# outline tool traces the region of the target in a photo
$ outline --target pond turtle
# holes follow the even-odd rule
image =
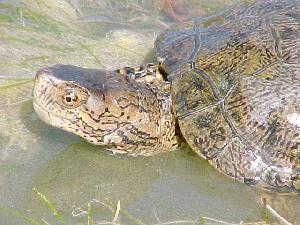
[[[244,183],[255,184],[259,183],[271,187],[279,187],[300,190],[300,2],[296,0],[269,0],[260,1],[212,16],[175,25],[161,34],[154,43],[158,61],[155,65],[150,64],[137,69],[128,67],[114,71],[109,71],[83,68],[67,65],[58,65],[42,69],[37,73],[34,91],[34,108],[41,119],[50,124],[76,134],[97,145],[104,145],[115,153],[127,153],[131,155],[151,155],[176,149],[181,140],[185,140],[196,153],[207,160],[220,171]]]

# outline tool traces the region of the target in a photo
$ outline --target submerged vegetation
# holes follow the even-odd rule
[[[128,65],[138,65],[146,61],[156,60],[151,52],[156,35],[174,23],[183,21],[190,17],[203,16],[222,9],[243,0],[93,0],[31,0],[13,1],[5,0],[0,2],[0,24],[1,28],[0,43],[0,168],[0,202],[5,205],[0,205],[0,224],[5,223],[1,221],[4,217],[13,224],[45,225],[62,224],[86,224],[90,225],[101,224],[131,224],[144,225],[146,224],[122,208],[122,201],[112,202],[109,197],[102,201],[92,199],[82,207],[74,207],[72,214],[72,220],[58,209],[56,201],[42,193],[61,172],[55,165],[51,169],[58,170],[51,173],[43,163],[56,154],[55,149],[70,143],[65,138],[56,146],[43,140],[42,134],[49,134],[53,130],[43,127],[39,129],[37,119],[32,111],[31,92],[34,74],[39,68],[58,63],[71,64],[84,67],[112,69]],[[32,175],[44,169],[47,171],[43,175],[54,175],[38,190],[33,190],[41,206],[27,206],[23,211],[24,201],[28,201],[27,192],[32,193]],[[162,221],[156,213],[156,225],[180,224],[232,224],[221,220],[202,216],[193,220]],[[266,221],[273,221],[270,215],[270,209],[266,206]],[[250,223],[243,222],[239,224],[267,224],[264,222]],[[38,208],[44,210],[41,214],[34,212]],[[100,214],[106,216],[107,220],[98,218]],[[56,130],[52,135],[56,137],[60,135]],[[61,190],[59,184],[54,191]],[[48,222],[49,213],[53,220]],[[69,179],[79,179],[75,175]],[[76,162],[64,160],[71,164]],[[133,176],[129,172],[126,176]]]
[[[125,210],[121,209],[121,202],[119,201],[115,204],[108,200],[104,202],[100,201],[96,199],[92,199],[87,203],[85,207],[78,207],[73,210],[72,215],[74,218],[78,218],[76,224],[89,225],[121,225],[128,224],[123,222],[123,220],[135,225],[147,225],[140,220],[136,218]],[[156,213],[156,218],[157,222],[151,225],[184,225],[182,224],[191,225],[203,225],[207,224],[226,225],[262,225],[275,224],[292,225],[288,221],[279,215],[271,206],[264,202],[265,205],[263,211],[264,209],[265,216],[269,222],[264,221],[258,222],[247,222],[241,221],[238,223],[232,223],[228,222],[218,219],[202,216],[196,219],[192,220],[162,221]],[[29,216],[12,209],[9,209],[4,207],[0,207],[0,212],[10,214],[23,220],[26,224],[33,225],[53,225],[44,218],[38,220],[34,219]],[[50,200],[43,194],[35,188],[33,190],[40,199],[48,208],[51,213],[58,223],[58,224],[65,225],[71,224],[66,222]],[[106,221],[97,221],[92,219],[91,213],[92,207],[100,207],[109,212],[112,220]]]
[[[157,34],[175,22],[182,21],[190,17],[202,15],[218,10],[225,6],[228,6],[239,0],[190,1],[154,0],[143,1],[137,0],[103,0],[84,0],[62,1],[28,0],[24,1],[5,1],[0,3],[0,14],[1,34],[0,41],[1,53],[0,74],[7,74],[32,76],[34,71],[47,64],[64,63],[72,63],[81,66],[115,68],[129,63],[140,64],[151,48]],[[110,36],[115,33],[127,31],[122,39],[111,40]],[[129,34],[129,38],[125,38]]]

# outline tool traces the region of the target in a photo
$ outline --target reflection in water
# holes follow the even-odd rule
[[[65,132],[48,126],[38,120],[32,109],[31,94],[34,73],[41,67],[61,63],[93,68],[115,68],[127,65],[136,65],[154,60],[151,50],[155,37],[161,30],[175,22],[197,15],[204,15],[240,1],[224,0],[207,1],[203,0],[181,1],[156,0],[140,1],[136,0],[124,1],[109,0],[103,1],[86,0],[58,1],[36,1],[26,0],[21,2],[17,1],[0,1],[0,21],[1,25],[0,48],[0,190],[0,224],[25,224],[24,220],[8,213],[7,209],[15,209],[39,221],[43,218],[51,224],[59,224],[48,208],[32,190],[34,186],[51,200],[67,222],[84,224],[84,218],[73,218],[71,211],[79,207],[85,207],[92,198],[100,201],[121,202],[121,207],[148,224],[157,222],[157,216],[163,221],[170,221],[186,219],[193,220],[201,216],[207,216],[233,222],[246,221],[261,221],[265,219],[261,206],[261,198],[266,198],[271,206],[287,219],[300,223],[298,209],[300,202],[300,196],[296,194],[285,195],[268,192],[238,183],[217,172],[206,162],[186,149],[158,156],[134,158],[117,155],[111,155],[103,149],[87,144],[81,139]],[[98,220],[111,220],[111,214],[101,207],[93,206],[92,217]],[[133,223],[124,219],[127,225]]]

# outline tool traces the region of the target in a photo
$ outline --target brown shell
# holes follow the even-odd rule
[[[257,183],[262,180],[264,184],[282,187],[288,187],[300,189],[300,2],[289,0],[267,0],[241,7],[235,10],[193,22],[187,22],[176,26],[161,34],[156,41],[157,56],[163,59],[162,67],[166,70],[172,83],[172,90],[174,109],[177,115],[181,131],[185,139],[198,154],[206,158],[217,168],[228,175],[242,181],[249,183]]]

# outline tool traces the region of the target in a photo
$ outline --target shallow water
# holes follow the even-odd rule
[[[205,161],[201,159],[184,146],[178,151],[153,157],[143,157],[135,158],[111,154],[104,149],[87,144],[80,138],[42,123],[33,112],[31,92],[34,74],[39,68],[58,63],[71,64],[91,68],[103,68],[110,69],[128,65],[137,65],[154,59],[151,49],[156,36],[166,27],[181,20],[198,15],[205,15],[241,2],[229,0],[192,1],[183,5],[173,5],[175,14],[166,8],[169,1],[147,0],[108,1],[92,0],[56,0],[50,1],[40,0],[8,1],[0,0],[0,173],[0,224],[62,224],[43,200],[32,188],[35,188],[50,200],[66,224],[87,224],[87,209],[89,204],[92,221],[112,221],[115,214],[117,202],[120,201],[120,220],[122,224],[139,224],[137,220],[147,224],[179,220],[183,225],[185,221],[194,221],[201,217],[208,217],[233,223],[272,220],[263,210],[261,198],[266,198],[268,202],[278,213],[296,224],[300,224],[299,208],[300,196],[296,194],[283,195],[260,190],[234,181],[217,172]],[[112,204],[112,213],[109,207],[102,204]],[[208,224],[209,220],[201,219]]]

